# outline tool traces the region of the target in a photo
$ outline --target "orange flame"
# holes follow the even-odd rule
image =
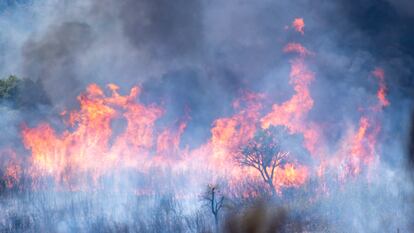
[[[187,125],[186,122],[181,122],[179,125],[177,130],[166,129],[161,133],[160,134],[157,139],[157,154],[160,155],[164,155],[172,152],[174,154],[178,153],[180,148],[179,149],[180,144],[181,136],[184,132],[185,129]]]
[[[339,141],[338,149],[332,148],[326,149],[323,143],[323,130],[317,122],[309,121],[308,116],[314,105],[314,101],[311,95],[310,87],[315,77],[314,73],[308,68],[306,60],[312,53],[300,43],[288,43],[282,50],[286,53],[293,53],[298,55],[290,60],[289,82],[294,90],[294,95],[288,100],[282,103],[273,103],[271,110],[263,116],[265,95],[246,91],[238,99],[233,102],[234,114],[214,120],[211,130],[211,138],[204,144],[192,150],[181,146],[181,137],[185,132],[189,117],[184,118],[171,128],[156,128],[156,122],[165,112],[158,106],[140,104],[138,97],[141,91],[140,87],[133,87],[127,95],[120,95],[118,86],[110,83],[105,91],[95,84],[88,85],[86,92],[78,97],[80,108],[72,112],[64,111],[60,114],[64,119],[65,127],[62,131],[55,130],[49,123],[42,123],[33,129],[25,125],[22,131],[23,145],[32,152],[29,158],[30,172],[33,177],[51,176],[57,183],[64,184],[73,189],[84,187],[89,182],[77,179],[83,175],[91,177],[95,185],[102,175],[119,170],[132,168],[141,172],[146,172],[153,167],[167,167],[172,170],[182,171],[189,170],[200,172],[212,171],[211,180],[222,176],[230,179],[231,183],[236,183],[246,179],[259,179],[259,175],[254,169],[235,166],[233,158],[238,149],[252,138],[260,127],[265,129],[274,126],[285,126],[291,134],[302,134],[304,139],[304,146],[316,161],[314,167],[302,165],[296,162],[291,162],[276,169],[274,181],[278,193],[285,187],[298,187],[306,183],[313,172],[323,180],[326,169],[345,167],[342,176],[357,175],[367,166],[376,160],[376,141],[381,127],[371,112],[367,111],[360,118],[358,127],[351,126],[348,133]],[[372,73],[379,81],[379,89],[377,93],[378,104],[374,109],[375,113],[389,105],[386,95],[384,71],[377,67]],[[9,163],[6,172],[12,181],[18,179],[22,173],[20,165]],[[299,18],[292,23],[296,30],[303,34],[304,20]],[[125,127],[116,128],[116,121],[124,122]],[[149,191],[141,190],[136,193],[146,193]],[[326,151],[334,152],[330,157]],[[188,179],[198,179],[194,176]]]
[[[97,85],[91,84],[84,95],[79,96],[80,110],[71,112],[69,117],[68,128],[61,133],[57,133],[49,124],[41,124],[35,128],[24,127],[22,134],[25,147],[31,150],[32,154],[31,160],[36,174],[54,176],[57,182],[69,182],[71,173],[93,172],[93,178],[96,179],[107,171],[120,167],[137,167],[145,162],[148,150],[153,146],[153,127],[156,120],[161,116],[162,112],[159,108],[151,106],[145,106],[134,101],[139,93],[139,88],[135,86],[127,96],[120,95],[117,91],[117,86],[113,85],[108,86],[112,93],[111,96],[106,96],[103,91]],[[126,120],[127,126],[120,135],[114,135],[111,126],[111,121],[118,118]]]
[[[303,18],[295,18],[293,22],[292,21],[292,26],[293,26],[295,30],[303,35],[304,35],[304,30],[305,24]]]
[[[355,176],[361,173],[364,167],[367,167],[378,159],[376,155],[377,153],[377,138],[381,129],[379,122],[375,117],[382,108],[388,106],[389,103],[385,95],[385,89],[386,91],[384,71],[380,68],[376,68],[372,73],[379,81],[379,87],[377,94],[378,103],[368,108],[369,111],[365,112],[360,118],[358,129],[347,136],[343,141],[343,145],[337,153],[337,158],[334,159],[336,164],[341,163],[345,166],[344,171],[340,175],[343,180],[348,174]]]
[[[314,102],[310,94],[309,85],[314,79],[314,75],[307,67],[304,60],[305,55],[309,54],[308,50],[301,45],[296,43],[289,43],[284,49],[285,52],[295,52],[301,55],[302,57],[291,60],[290,82],[293,86],[295,91],[295,95],[291,97],[291,99],[281,104],[274,104],[270,113],[269,113],[261,119],[262,127],[267,128],[273,125],[276,126],[285,126],[289,129],[291,133],[302,133],[304,136],[304,140],[305,146],[312,154],[316,154],[316,144],[320,139],[320,134],[315,124],[310,124],[305,121],[307,113],[312,109]]]
[[[286,187],[299,187],[305,183],[307,181],[308,177],[308,171],[307,167],[293,164],[291,163],[287,163],[287,164],[280,168],[276,169],[275,181],[274,181],[276,185],[275,185],[278,192],[281,192],[281,188]]]
[[[371,73],[379,80],[379,88],[377,92],[377,97],[380,103],[381,108],[382,107],[385,107],[389,105],[390,104],[387,98],[386,97],[386,91],[387,89],[385,83],[385,79],[384,70],[378,67]]]
[[[310,55],[311,53],[311,52],[300,44],[298,43],[289,43],[284,47],[283,51],[286,53],[295,52],[301,55],[302,56]]]

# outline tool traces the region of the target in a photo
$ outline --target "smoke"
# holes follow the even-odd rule
[[[345,1],[333,3],[300,1],[295,3],[259,1],[254,3],[233,0],[223,3],[212,1],[179,2],[161,1],[93,1],[89,0],[60,4],[53,1],[42,3],[19,4],[10,10],[13,15],[32,15],[32,17],[22,17],[23,24],[36,25],[29,28],[14,29],[18,35],[4,39],[8,45],[15,43],[15,49],[7,54],[19,53],[13,61],[22,65],[3,63],[3,74],[13,73],[31,79],[41,79],[54,102],[69,102],[73,105],[74,97],[91,81],[105,86],[109,81],[128,89],[132,84],[144,84],[175,78],[176,74],[192,70],[191,78],[203,80],[202,86],[214,95],[218,92],[226,99],[236,99],[240,89],[252,89],[256,91],[265,91],[277,101],[287,97],[290,89],[284,75],[288,66],[280,52],[284,42],[295,38],[317,53],[315,66],[318,76],[314,97],[321,103],[334,97],[335,101],[350,105],[344,111],[354,107],[356,98],[345,100],[339,99],[350,90],[355,92],[364,87],[365,78],[372,68],[381,65],[393,78],[389,93],[408,96],[413,85],[408,85],[412,64],[410,44],[405,38],[411,38],[407,28],[411,19],[405,14],[398,14],[404,1],[364,1],[350,5]],[[293,33],[286,32],[284,27],[291,24],[292,20],[299,16],[306,19],[306,38],[293,37]],[[320,113],[333,104],[318,104],[315,117],[327,116]],[[173,95],[172,101],[184,102]],[[9,28],[16,23],[7,22],[5,26]],[[191,101],[203,100],[194,96]],[[227,101],[218,108],[226,108]],[[56,85],[57,81],[65,85]],[[227,94],[219,89],[226,89]],[[369,12],[368,21],[365,16]]]
[[[197,55],[202,53],[203,37],[203,14],[200,1],[194,1],[190,2],[182,0],[173,2],[164,0],[158,0],[156,1],[124,1],[120,4],[120,20],[125,35],[138,50],[145,50],[154,59],[163,59],[167,57],[177,60],[186,59],[196,59]]]
[[[80,65],[79,57],[89,48],[92,41],[92,34],[90,26],[84,23],[74,22],[66,22],[59,25],[51,27],[42,37],[37,40],[28,40],[25,44],[22,51],[24,58],[23,69],[26,76],[34,80],[39,81],[47,91],[48,97],[52,100],[55,105],[63,104],[68,101],[75,101],[81,87],[77,70]]]
[[[0,50],[0,74],[4,77],[12,73],[31,82],[22,92],[23,103],[38,107],[29,110],[22,107],[1,106],[0,126],[4,130],[0,137],[0,148],[18,147],[21,142],[20,130],[23,121],[32,125],[41,120],[60,125],[59,112],[78,108],[77,96],[92,82],[102,86],[112,83],[119,85],[121,94],[127,93],[133,85],[141,85],[140,101],[147,105],[156,104],[164,109],[162,121],[157,122],[162,129],[184,121],[188,122],[180,141],[180,147],[198,148],[211,138],[211,127],[216,119],[236,114],[231,104],[246,91],[261,93],[265,96],[262,112],[270,113],[272,104],[287,101],[295,92],[289,82],[289,60],[292,55],[282,53],[283,46],[289,42],[301,43],[310,51],[307,62],[315,77],[309,88],[315,104],[307,116],[309,121],[321,123],[326,142],[339,142],[352,130],[356,131],[360,116],[368,111],[371,118],[383,122],[379,139],[380,175],[368,194],[358,196],[357,192],[365,192],[364,182],[357,181],[344,193],[336,192],[315,211],[331,222],[344,217],[342,224],[348,224],[358,231],[375,232],[384,226],[377,215],[395,220],[389,230],[399,224],[409,225],[410,207],[403,207],[413,189],[406,171],[405,146],[411,131],[409,120],[413,105],[414,83],[413,79],[414,59],[413,30],[414,19],[413,2],[408,0],[363,0],[358,2],[313,0],[286,1],[204,0],[189,1],[151,0],[78,0],[67,1],[47,0],[0,1]],[[378,84],[371,72],[378,66],[384,70],[390,104],[381,115],[366,109],[375,104]],[[299,17],[304,19],[303,34],[293,30],[292,21]],[[150,179],[140,177],[119,181],[123,186],[133,186],[137,180]],[[401,209],[401,213],[391,216],[382,209]],[[125,127],[114,122],[113,128],[121,134]],[[343,208],[349,208],[342,214],[323,215]]]

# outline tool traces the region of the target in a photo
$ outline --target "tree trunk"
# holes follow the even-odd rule
[[[268,184],[270,187],[273,199],[275,196],[276,198],[277,193],[275,188],[273,184],[273,182],[274,181],[270,180],[269,179]]]
[[[215,233],[219,233],[219,225],[218,218],[218,214],[216,214],[214,215],[215,221]]]

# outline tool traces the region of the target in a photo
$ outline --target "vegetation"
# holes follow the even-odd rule
[[[204,193],[204,197],[203,197],[210,209],[210,210],[214,217],[215,227],[215,231],[219,233],[219,217],[220,211],[224,205],[224,201],[225,197],[224,196],[220,191],[219,187],[216,185],[209,185],[207,188],[206,192]]]
[[[18,87],[21,82],[22,81],[15,76],[12,75],[7,78],[3,80],[0,80],[0,99],[3,100],[11,100],[16,98],[18,91]]]
[[[276,168],[282,165],[282,164],[287,158],[289,152],[283,150],[280,145],[279,139],[275,137],[275,136],[270,129],[258,131],[257,135],[244,146],[242,147],[240,152],[236,158],[237,162],[242,166],[246,166],[255,168],[260,174],[264,181],[269,187],[274,197],[276,194],[276,190],[273,182]]]
[[[30,79],[21,79],[13,75],[12,75],[4,79],[0,79],[0,102],[5,102],[11,105],[16,108],[21,108],[34,107],[40,104],[46,105],[50,103],[40,81],[34,81]]]

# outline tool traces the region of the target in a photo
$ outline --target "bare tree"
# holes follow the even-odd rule
[[[224,204],[224,196],[220,191],[217,185],[208,185],[207,189],[203,196],[203,199],[207,202],[214,217],[215,223],[215,232],[218,233],[219,225],[219,214]]]
[[[242,166],[252,167],[258,170],[265,183],[267,184],[271,190],[273,196],[277,195],[276,194],[276,190],[273,182],[276,168],[282,165],[289,153],[289,152],[281,150],[280,144],[277,139],[274,135],[271,130],[267,129],[258,132],[254,138],[250,140],[247,144],[242,147],[239,152],[236,156],[236,161]]]

